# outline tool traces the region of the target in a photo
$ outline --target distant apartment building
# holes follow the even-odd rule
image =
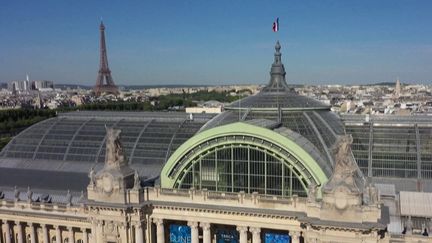
[[[78,95],[74,95],[70,98],[73,103],[78,106],[83,104],[84,103],[83,101],[83,97]]]
[[[10,81],[8,84],[8,90],[14,93],[19,92],[17,93],[26,92],[30,90],[29,84],[29,81],[27,80],[23,80],[21,81]]]
[[[401,84],[399,79],[397,79],[394,92],[394,96],[397,98],[399,98],[401,95]]]
[[[215,114],[222,113],[224,109],[223,110],[224,105],[223,103],[213,100],[198,104],[198,106],[194,107],[187,107],[185,110],[186,113],[206,113]]]
[[[187,107],[185,110],[186,113],[202,113],[217,114],[222,113],[223,110],[222,107]]]
[[[10,81],[8,84],[8,90],[14,93],[20,93],[27,92],[31,90],[37,90],[39,91],[50,90],[54,89],[54,85],[53,81],[43,80],[30,81],[27,79],[28,80]]]
[[[32,81],[32,89],[41,91],[42,90],[50,89],[54,89],[54,85],[53,81],[43,80],[35,80],[37,81]]]

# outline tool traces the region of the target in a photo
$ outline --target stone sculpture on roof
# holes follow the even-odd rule
[[[33,193],[30,188],[30,185],[27,189],[27,195],[26,193],[27,197],[27,201],[30,202],[32,201],[32,197]]]
[[[68,206],[70,206],[72,202],[72,195],[70,191],[71,190],[68,190],[66,196],[65,200],[66,200]]]
[[[141,187],[141,183],[139,175],[137,171],[135,169],[134,178],[134,187],[132,188],[136,189],[140,189]]]
[[[308,202],[316,202],[317,198],[317,191],[318,185],[314,182],[313,182],[309,184],[308,189]]]
[[[344,210],[351,206],[360,205],[362,204],[362,191],[364,186],[362,184],[363,180],[356,164],[352,155],[351,146],[353,140],[351,135],[338,136],[337,140],[333,148],[332,148],[334,160],[333,173],[329,180],[323,188],[323,198],[324,202],[335,207],[340,210]]]
[[[370,183],[365,186],[365,180],[354,159],[351,149],[351,145],[353,141],[351,135],[342,135],[337,137],[336,142],[332,149],[334,162],[332,175],[322,188],[321,192],[322,196],[320,199],[316,197],[316,186],[312,184],[308,186],[308,216],[312,218],[316,218],[325,222],[336,221],[343,221],[359,223],[370,222],[377,223],[381,216],[381,211],[376,188]]]
[[[110,127],[105,128],[107,132],[106,139],[106,149],[105,166],[112,168],[113,167],[121,167],[126,164],[126,162],[122,146],[120,139],[121,130]]]
[[[341,185],[346,186],[351,192],[355,193],[359,193],[361,188],[359,188],[357,176],[358,169],[356,164],[352,155],[351,146],[353,140],[351,135],[344,135],[338,137],[336,142],[333,148],[332,147],[335,162],[332,176],[327,184],[324,189],[331,190]]]
[[[16,185],[14,188],[14,195],[15,201],[19,201],[20,192],[17,187]]]
[[[90,171],[88,175],[90,180],[90,184],[88,185],[93,186],[95,185],[95,171],[93,166],[90,170]]]
[[[99,171],[95,173],[93,167],[89,174],[90,182],[88,188],[88,198],[93,200],[120,203],[124,203],[129,189],[135,188],[138,189],[139,180],[139,176],[137,172],[131,168],[129,166],[125,157],[122,144],[120,140],[121,138],[121,131],[122,130],[110,127],[106,127],[106,151],[104,167]]]

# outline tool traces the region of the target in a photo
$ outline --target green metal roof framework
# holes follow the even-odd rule
[[[320,188],[328,179],[328,175],[324,171],[316,160],[304,149],[298,144],[288,137],[282,135],[272,130],[262,127],[242,122],[237,122],[231,124],[220,126],[206,130],[197,134],[188,140],[177,149],[168,160],[164,166],[161,173],[161,186],[165,188],[175,188],[178,184],[186,170],[201,157],[216,147],[224,145],[241,144],[248,145],[267,150],[277,157],[282,159],[290,168],[295,168],[298,174],[299,179],[307,192],[307,187],[313,180]],[[254,139],[244,139],[250,137]]]

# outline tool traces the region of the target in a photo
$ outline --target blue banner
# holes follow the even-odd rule
[[[218,229],[216,232],[216,239],[217,243],[238,243],[239,241],[239,235],[237,230],[232,230]]]
[[[291,237],[287,234],[268,233],[265,233],[265,243],[291,243]]]
[[[183,225],[179,225],[174,224],[170,225],[170,242],[173,243],[190,243],[191,241],[191,230],[189,226]]]

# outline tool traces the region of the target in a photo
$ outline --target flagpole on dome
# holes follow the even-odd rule
[[[241,100],[240,93],[238,90],[238,96],[239,110],[239,123],[241,120]]]
[[[276,34],[276,43],[279,43],[278,37],[279,27],[280,27],[279,24],[279,17],[277,17],[275,21],[273,23],[273,32],[277,33]],[[278,111],[280,109],[279,104],[279,85],[277,88],[277,93],[276,97],[277,101],[276,100],[277,106]]]

